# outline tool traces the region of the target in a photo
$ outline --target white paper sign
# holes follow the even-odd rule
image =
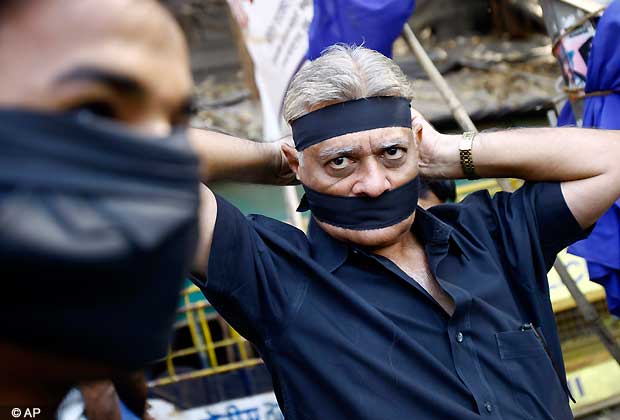
[[[291,79],[304,62],[308,48],[308,27],[312,19],[312,0],[227,0],[235,17],[241,28],[247,48],[254,64],[255,78],[260,95],[263,114],[263,133],[266,140],[274,140],[286,134],[286,127],[281,116],[281,109],[285,93]]]
[[[148,410],[149,414],[157,420],[285,420],[279,408],[275,395],[272,393],[264,393],[245,398],[227,401],[208,406],[201,407],[183,411],[177,411],[172,404],[161,400],[149,400],[150,409]]]

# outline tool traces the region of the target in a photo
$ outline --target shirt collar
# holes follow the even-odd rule
[[[313,256],[319,264],[331,272],[343,264],[348,254],[349,246],[345,243],[335,239],[325,232],[311,215],[308,231],[308,235],[310,242]]]
[[[308,231],[308,236],[310,240],[313,257],[325,268],[330,271],[333,271],[342,265],[348,256],[349,250],[355,247],[332,237],[321,228],[311,216]],[[445,223],[429,212],[417,206],[415,221],[412,228],[417,238],[428,247],[443,249],[447,250],[450,238],[453,231],[452,227]]]

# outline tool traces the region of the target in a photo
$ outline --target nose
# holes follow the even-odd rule
[[[359,180],[355,183],[352,189],[353,194],[357,196],[366,196],[375,198],[379,196],[390,189],[390,183],[378,162],[371,159],[363,165]]]

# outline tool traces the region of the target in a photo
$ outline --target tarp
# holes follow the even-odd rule
[[[569,248],[569,252],[586,259],[591,280],[603,285],[606,290],[608,306],[611,313],[620,317],[620,201],[616,201],[612,207],[599,221],[588,239],[578,242]],[[599,23],[588,61],[588,69],[585,93],[600,92],[612,90],[620,92],[620,0],[614,0],[603,15]],[[620,130],[620,93],[585,97],[583,127]],[[570,118],[564,116],[564,122]]]
[[[318,57],[325,48],[337,43],[360,45],[376,50],[388,57],[392,57],[392,45],[401,32],[405,23],[413,12],[415,5],[415,0],[314,0],[314,16],[309,29],[309,45],[308,58],[312,60]]]

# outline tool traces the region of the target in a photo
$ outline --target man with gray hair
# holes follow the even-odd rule
[[[263,216],[246,217],[225,200],[205,190],[201,265],[196,267],[197,283],[211,303],[237,330],[256,345],[273,378],[276,396],[287,419],[550,419],[572,419],[563,362],[546,277],[558,251],[583,236],[620,194],[620,133],[578,129],[527,129],[457,136],[440,134],[409,107],[413,89],[399,68],[386,57],[362,47],[335,46],[300,70],[290,85],[284,108],[296,144],[257,144],[203,132],[194,132],[195,145],[211,164],[203,171],[205,181],[224,178],[258,182],[286,183],[296,177],[306,190],[299,211],[312,211],[308,235],[291,226]],[[438,179],[486,177],[517,177],[528,181],[516,192],[490,195],[485,191],[472,194],[461,203],[436,206],[427,211],[417,206],[419,176]]]

